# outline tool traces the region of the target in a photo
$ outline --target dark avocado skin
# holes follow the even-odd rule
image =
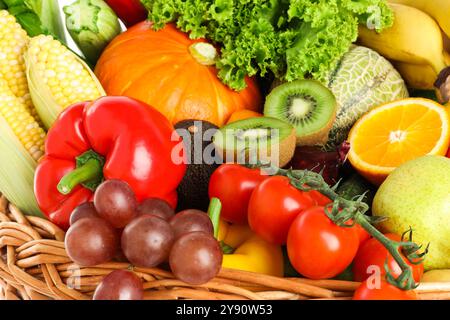
[[[219,164],[194,164],[195,153],[197,153],[197,158],[200,159],[204,149],[213,142],[210,140],[208,141],[202,141],[202,146],[201,150],[194,150],[194,144],[185,143],[186,152],[191,161],[188,163],[186,173],[177,190],[178,192],[178,201],[177,212],[187,209],[198,209],[206,212],[209,204],[208,187],[210,178],[212,174],[217,168]],[[185,120],[175,124],[175,129],[187,129],[194,126],[194,121],[201,122],[201,132],[200,130],[196,133],[191,133],[192,142],[194,138],[194,134],[203,135],[206,130],[211,129],[218,130],[218,127],[213,124],[206,121],[194,120]],[[198,124],[196,127],[199,128]]]

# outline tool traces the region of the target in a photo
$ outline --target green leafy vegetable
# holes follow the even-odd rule
[[[348,200],[352,200],[364,194],[362,201],[370,206],[371,206],[375,193],[374,187],[367,181],[359,175],[355,173],[342,183],[338,186],[337,193],[343,198]]]
[[[63,8],[66,18],[66,25],[69,32],[73,39],[89,62],[94,65],[102,52],[109,42],[121,32],[120,24],[117,16],[111,8],[102,0],[77,0],[72,4]]]
[[[46,34],[51,35],[64,42],[65,38],[64,31],[64,27],[60,19],[58,1],[56,0],[1,0],[0,7],[8,10],[17,20],[27,32],[29,36],[35,36],[41,34]]]
[[[357,38],[359,22],[365,24],[370,28],[380,31],[393,24],[393,15],[385,0],[141,0],[149,12],[149,18],[157,29],[163,28],[166,23],[175,22],[182,31],[188,32],[192,39],[204,37],[221,46],[221,56],[217,64],[221,80],[233,89],[240,90],[246,87],[245,77],[259,74],[264,77],[269,71],[280,79],[289,81],[310,77],[321,80],[330,71]]]

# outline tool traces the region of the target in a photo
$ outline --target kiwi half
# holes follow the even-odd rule
[[[287,122],[278,119],[267,117],[258,117],[237,121],[229,124],[223,127],[214,135],[213,140],[216,150],[222,157],[224,162],[231,162],[256,164],[256,161],[266,164],[269,163],[282,167],[286,165],[292,158],[295,150],[296,142],[295,128]]]
[[[264,115],[270,117],[276,118],[290,123],[296,130],[296,135],[297,145],[308,146],[325,144],[328,139],[328,135],[336,118],[337,106],[337,102],[332,92],[318,81],[312,80],[298,80],[289,83],[285,83],[275,87],[267,97],[264,108]]]

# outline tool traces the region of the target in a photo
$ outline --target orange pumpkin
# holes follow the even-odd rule
[[[159,110],[174,124],[182,120],[191,119],[205,120],[220,126],[226,123],[231,114],[238,110],[246,109],[255,111],[259,110],[262,103],[262,98],[256,83],[253,79],[247,78],[248,87],[240,92],[233,91],[221,82],[217,75],[217,70],[214,66],[214,54],[218,53],[212,45],[203,40],[193,40],[170,24],[160,31],[154,31],[150,22],[142,22],[115,38],[104,51],[99,60],[95,69],[95,73],[103,86],[108,95],[124,95],[143,101]]]

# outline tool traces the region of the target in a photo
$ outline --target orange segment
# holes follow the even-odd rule
[[[348,139],[351,147],[348,157],[353,166],[365,177],[374,184],[380,185],[395,168],[408,161],[424,155],[445,155],[448,149],[450,141],[450,115],[445,107],[431,100],[419,98],[413,98],[393,102],[376,108],[365,115],[356,123],[350,132]]]

